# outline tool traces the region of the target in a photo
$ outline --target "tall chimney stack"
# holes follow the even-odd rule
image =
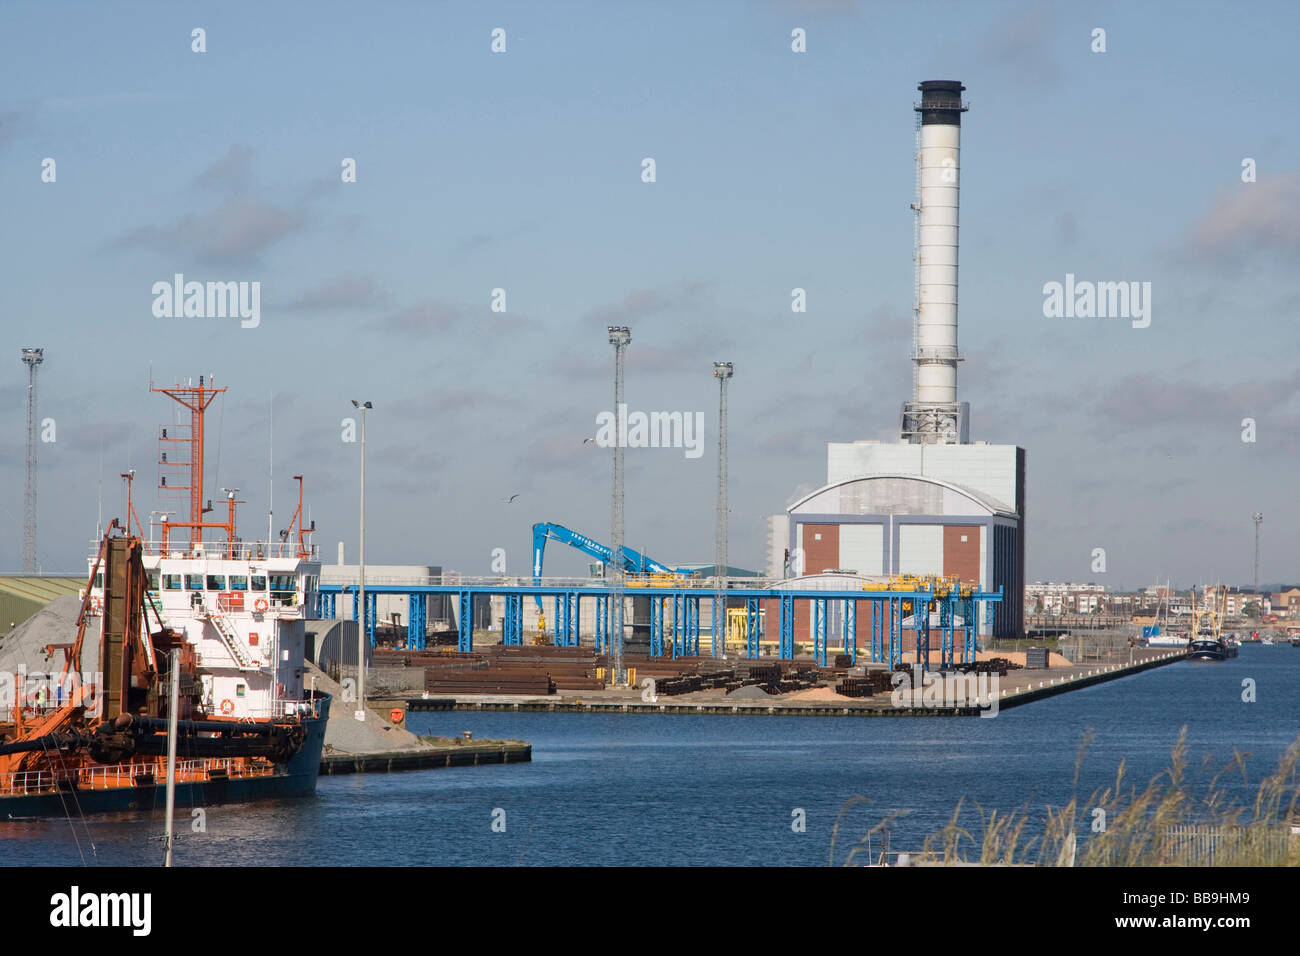
[[[915,280],[914,399],[904,404],[901,419],[902,439],[910,443],[969,443],[969,404],[957,402],[956,388],[958,355],[957,334],[958,245],[960,173],[960,130],[963,86],[959,81],[920,82],[921,100],[917,107],[917,198],[913,206],[916,216]]]

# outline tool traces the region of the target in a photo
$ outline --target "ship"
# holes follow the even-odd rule
[[[1238,656],[1238,648],[1232,634],[1225,638],[1222,632],[1223,610],[1221,605],[1211,605],[1207,603],[1193,610],[1193,621],[1190,633],[1193,635],[1187,650],[1188,659],[1195,661],[1221,661]]]
[[[203,498],[203,414],[220,389],[200,377],[199,384],[158,389],[190,410],[190,425],[162,427],[160,434],[160,488],[182,492],[190,501],[189,520],[151,523],[149,537],[140,526],[128,488],[125,527],[115,518],[93,548],[73,642],[48,649],[63,652],[62,670],[28,686],[18,677],[0,721],[0,820],[161,808],[170,782],[176,807],[206,806],[266,798],[306,796],[315,793],[331,699],[305,681],[305,622],[315,616],[320,564],[303,522],[302,476],[298,476],[299,508],[279,541],[245,542],[236,535],[236,490],[227,491],[225,521],[203,521],[212,508]],[[168,744],[174,745],[174,769],[168,774]],[[204,537],[211,528],[225,532],[219,541]],[[177,687],[174,713],[168,688]],[[151,540],[155,526],[162,526],[159,540]]]

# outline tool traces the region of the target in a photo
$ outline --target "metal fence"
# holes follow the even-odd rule
[[[1192,824],[1171,826],[1166,829],[1162,855],[1172,865],[1211,866],[1226,863],[1243,863],[1249,865],[1278,865],[1286,863],[1298,840],[1289,827],[1282,825],[1273,827]]]

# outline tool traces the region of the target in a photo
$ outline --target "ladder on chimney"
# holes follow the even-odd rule
[[[921,143],[922,115],[918,110],[915,115],[914,147],[915,171],[915,200],[911,205],[914,215],[914,274],[913,311],[914,315],[912,359],[913,373],[913,398],[916,398],[919,385],[919,364],[916,360],[919,355],[920,268],[919,245],[919,222],[921,211]]]

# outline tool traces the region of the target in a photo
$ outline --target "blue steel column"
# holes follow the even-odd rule
[[[415,649],[415,644],[416,624],[418,616],[417,599],[418,596],[414,593],[407,593],[407,624],[406,647],[409,651]]]
[[[427,616],[427,593],[408,593],[408,616],[407,645],[408,649],[425,650],[425,636]]]
[[[715,595],[712,600],[712,635],[711,640],[712,656],[716,658],[725,656],[727,625],[727,617],[725,605],[725,599],[721,600]]]
[[[657,596],[649,598],[650,608],[650,656],[655,657],[663,656],[663,599]]]
[[[459,595],[458,632],[458,652],[473,652],[473,608],[472,591],[460,590]]]
[[[970,663],[976,660],[975,634],[976,630],[975,607],[976,603],[973,599],[967,598],[961,602],[961,612],[963,621],[965,652],[964,663]]]
[[[684,640],[685,630],[684,595],[676,591],[672,596],[673,615],[672,630],[672,659],[676,659],[685,654]]]
[[[600,595],[596,597],[595,614],[595,647],[598,654],[608,652],[608,619],[609,599],[607,595]]]
[[[687,605],[687,626],[688,644],[692,655],[699,656],[700,631],[700,598],[696,596],[691,596],[686,599]]]
[[[575,647],[579,645],[580,615],[580,595],[576,592],[568,592],[566,596],[566,646]]]
[[[891,671],[897,671],[901,662],[902,620],[902,606],[903,602],[901,598],[890,597],[890,611],[889,662]]]
[[[954,662],[953,608],[956,598],[948,596],[940,601],[941,631],[941,669],[952,669]]]
[[[913,628],[915,632],[915,662],[920,665],[922,675],[928,671],[930,646],[929,637],[929,602],[913,599]],[[917,609],[920,604],[924,604],[924,611]],[[924,618],[924,626],[919,622]]]
[[[794,600],[792,596],[782,595],[780,599],[780,609],[779,632],[780,638],[778,655],[779,659],[789,660],[794,658]]]
[[[358,627],[360,627],[361,616],[360,611],[359,591],[354,590],[352,592],[352,607],[351,620],[358,623]]]
[[[505,617],[503,639],[504,644],[510,646],[518,646],[523,644],[522,627],[523,619],[521,594],[506,594],[505,599]]]
[[[814,645],[814,658],[820,666],[826,666],[827,624],[827,600],[822,598],[812,600]]]
[[[322,594],[322,618],[332,619],[336,619],[336,595],[332,593]]]
[[[756,597],[746,597],[746,656],[751,659],[757,659],[760,655],[760,605],[761,599]]]
[[[375,631],[376,625],[376,600],[377,596],[375,592],[371,591],[366,593],[366,618],[365,622],[367,638],[369,643],[373,649],[376,645]]]
[[[872,632],[871,639],[871,662],[877,663],[884,661],[883,644],[883,633],[885,621],[885,606],[880,599],[872,599],[870,603]]]
[[[843,651],[850,659],[851,666],[856,665],[857,648],[856,643],[856,619],[858,602],[854,599],[847,599],[844,603],[843,628]]]

